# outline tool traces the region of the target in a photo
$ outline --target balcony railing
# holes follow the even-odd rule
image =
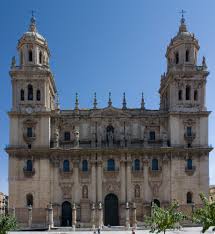
[[[185,167],[185,173],[190,176],[193,175],[196,170],[196,167],[194,166],[192,166],[192,168]]]
[[[35,175],[35,168],[32,168],[32,170],[28,170],[27,167],[24,167],[23,170],[24,175],[27,177],[31,177]]]

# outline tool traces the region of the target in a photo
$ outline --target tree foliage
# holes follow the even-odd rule
[[[211,227],[214,227],[213,230],[215,230],[215,205],[215,201],[214,201],[210,203],[208,199],[201,193],[200,196],[201,199],[203,204],[203,207],[195,210],[193,216],[193,222],[200,224],[203,226],[202,232],[204,233],[206,231]]]
[[[5,234],[9,231],[17,230],[17,222],[15,218],[15,217],[8,215],[0,215],[0,234]]]
[[[179,206],[177,202],[173,202],[170,206],[170,207],[166,209],[158,207],[157,205],[153,203],[151,217],[146,217],[146,223],[150,228],[150,232],[152,233],[156,232],[157,233],[163,232],[165,233],[167,229],[175,229],[178,223],[186,218],[184,214],[183,213],[178,211],[177,209]],[[176,228],[180,228],[180,226],[179,226]]]

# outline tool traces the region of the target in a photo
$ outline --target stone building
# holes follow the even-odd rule
[[[8,196],[1,192],[0,193],[0,215],[2,215],[3,213],[3,215],[8,213]]]
[[[9,156],[9,182],[10,208],[15,210],[15,214],[20,224],[24,226],[28,224],[28,206],[32,207],[32,226],[43,226],[47,224],[47,205],[52,203],[55,226],[71,226],[73,217],[77,221],[77,225],[88,226],[97,225],[100,217],[105,226],[109,224],[113,226],[129,224],[134,225],[136,221],[143,221],[145,215],[150,215],[152,201],[165,208],[174,198],[179,202],[181,210],[191,212],[193,206],[200,206],[199,192],[204,192],[208,197],[209,185],[209,153],[212,149],[208,144],[208,117],[210,113],[207,109],[205,103],[206,84],[208,73],[206,62],[204,56],[201,65],[197,65],[199,43],[195,36],[187,30],[184,17],[182,16],[178,32],[171,40],[166,52],[167,70],[161,77],[159,93],[160,97],[160,108],[156,110],[146,110],[143,95],[140,101],[140,108],[127,107],[125,94],[123,97],[121,109],[113,106],[110,93],[107,107],[102,108],[98,107],[96,95],[92,101],[92,108],[86,109],[80,109],[77,95],[74,109],[68,110],[61,110],[59,106],[55,81],[49,65],[50,53],[46,39],[37,31],[35,19],[31,18],[29,29],[19,40],[17,46],[19,62],[13,56],[10,73],[12,84],[12,107],[9,112],[10,124],[10,142],[6,149]],[[77,216],[72,217],[74,208]],[[128,213],[130,218],[125,218]]]

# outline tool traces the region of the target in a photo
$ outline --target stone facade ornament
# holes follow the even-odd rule
[[[133,221],[132,226],[135,230],[137,228],[137,224],[136,213],[136,203],[133,203],[132,209],[133,211],[132,210],[133,214],[132,216],[134,217],[132,217]]]
[[[129,211],[130,207],[129,209],[129,204],[130,203],[126,202],[125,213],[126,211],[126,229],[128,230],[130,227],[130,216]]]
[[[95,214],[95,205],[93,202],[91,209],[91,221],[92,229],[95,230],[95,217],[96,219]]]
[[[103,213],[102,204],[100,201],[98,208],[98,225],[101,230],[103,226]]]
[[[28,227],[31,228],[32,226],[32,207],[30,204],[28,207]]]
[[[72,223],[73,231],[75,231],[76,227],[76,226],[77,220],[76,222],[77,218],[76,215],[77,217],[76,212],[76,207],[75,203],[73,203],[72,214]]]
[[[53,228],[54,226],[53,212],[53,208],[51,202],[48,206],[48,222],[49,230]]]

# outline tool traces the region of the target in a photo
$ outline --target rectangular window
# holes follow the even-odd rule
[[[190,137],[192,136],[192,127],[187,127],[187,136]]]
[[[33,135],[33,131],[31,127],[28,127],[27,130],[27,137],[32,137]]]
[[[64,140],[66,141],[70,141],[70,132],[65,132],[64,135]]]
[[[151,141],[155,141],[155,132],[154,131],[150,131],[149,136],[149,138]]]

